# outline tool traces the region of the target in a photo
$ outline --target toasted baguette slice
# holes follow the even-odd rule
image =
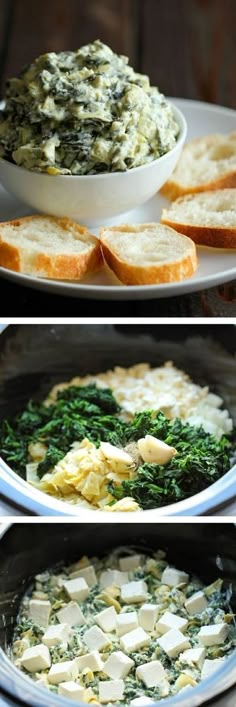
[[[220,248],[236,248],[236,189],[225,189],[223,190],[205,192],[201,194],[189,195],[178,199],[172,203],[169,209],[163,209],[161,222],[190,237],[196,244]]]
[[[19,272],[40,277],[62,279],[74,279],[79,280],[89,272],[97,271],[103,264],[103,260],[99,241],[84,227],[66,218],[58,218],[51,216],[35,215],[18,219],[0,224],[0,266]]]
[[[230,187],[236,187],[236,131],[228,135],[217,134],[195,139],[186,144],[182,151],[180,158],[175,169],[170,178],[164,185],[161,191],[163,195],[172,200],[189,193],[194,193]]]
[[[100,236],[103,253],[108,264],[122,282],[127,285],[141,285],[172,282],[181,280],[192,275],[195,271],[198,264],[195,245],[189,238],[176,232],[172,229],[157,223],[147,223],[149,224],[127,225],[100,229]]]

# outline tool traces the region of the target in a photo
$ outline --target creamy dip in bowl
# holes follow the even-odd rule
[[[128,64],[127,58],[113,53],[111,49],[98,40],[74,52],[49,53],[38,58],[16,78],[10,80],[7,85],[5,106],[0,121],[0,175],[3,185],[31,207],[44,212],[67,216],[87,222],[101,222],[118,214],[126,212],[151,198],[170,176],[176,164],[186,136],[186,123],[182,113],[171,104],[156,87],[151,87],[148,77],[137,73]]]

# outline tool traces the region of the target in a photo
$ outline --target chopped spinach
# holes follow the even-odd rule
[[[116,486],[110,481],[109,490],[117,500],[127,496],[132,496],[140,505],[144,509],[159,507],[168,503],[173,503],[193,495],[221,477],[229,468],[230,442],[224,435],[219,442],[213,435],[206,433],[202,427],[194,428],[187,423],[183,423],[178,419],[170,422],[160,411],[154,419],[152,412],[146,412],[136,415],[128,430],[128,439],[138,439],[146,434],[155,436],[171,446],[175,447],[178,453],[171,461],[164,465],[151,464],[145,463],[138,468],[134,479],[124,481],[120,486]]]

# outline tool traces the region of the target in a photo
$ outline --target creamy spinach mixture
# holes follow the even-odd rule
[[[116,55],[108,46],[98,40],[75,51],[44,54],[22,70],[18,77],[8,80],[6,90],[6,104],[1,116],[0,127],[0,156],[25,168],[54,175],[59,174],[78,175],[95,174],[103,172],[125,171],[148,163],[166,153],[174,147],[179,130],[169,103],[156,87],[151,87],[148,76],[137,73],[129,66],[127,57]]]
[[[159,551],[150,556],[134,552],[133,548],[120,548],[102,559],[84,557],[70,566],[44,572],[36,576],[32,590],[22,601],[15,630],[11,656],[17,666],[39,684],[60,695],[89,703],[123,703],[138,707],[193,687],[220,667],[236,646],[236,633],[234,621],[228,602],[227,590],[223,589],[221,579],[206,587],[198,578],[189,576],[186,572],[168,565],[163,551]]]

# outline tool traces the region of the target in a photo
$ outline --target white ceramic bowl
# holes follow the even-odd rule
[[[165,183],[175,168],[187,133],[187,125],[182,112],[173,105],[173,111],[180,130],[175,147],[163,156],[143,166],[132,169],[126,172],[107,173],[96,175],[74,176],[66,175],[51,176],[43,173],[33,172],[2,159],[0,161],[0,179],[4,187],[29,206],[37,211],[52,214],[58,216],[66,216],[87,224],[94,225],[104,224],[106,220],[128,211],[143,203],[153,196]]]

